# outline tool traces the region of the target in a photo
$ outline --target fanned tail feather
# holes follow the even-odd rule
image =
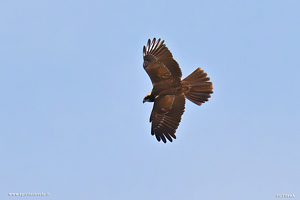
[[[208,82],[210,79],[204,71],[199,67],[193,72],[183,80],[183,82],[184,86],[188,88],[185,93],[185,97],[194,103],[200,106],[203,102],[204,103],[212,96],[209,94],[213,93],[213,89],[212,82]]]

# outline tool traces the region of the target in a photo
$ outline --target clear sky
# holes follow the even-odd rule
[[[43,1],[37,0],[1,0],[0,5],[0,153],[1,157],[0,174],[0,199],[20,199],[7,194],[12,193],[50,193],[48,197],[21,197],[28,199],[43,199],[64,200],[68,199],[141,200],[197,200],[201,199],[212,200],[261,200],[276,199],[276,195],[283,194],[295,195],[295,199],[300,199],[300,93],[300,0],[194,1],[145,1],[129,0],[125,1],[103,0],[94,1],[60,0]],[[207,72],[214,85],[214,93],[210,101],[199,107],[188,101],[175,142],[164,144],[151,136],[149,119],[152,103],[142,103],[143,98],[152,88],[150,80],[142,66],[142,48],[150,37],[162,38],[181,67],[184,78],[199,66]]]

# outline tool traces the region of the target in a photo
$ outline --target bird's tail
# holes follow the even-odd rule
[[[213,93],[213,89],[212,82],[208,82],[210,79],[204,71],[199,67],[193,72],[183,80],[183,85],[186,89],[185,93],[185,97],[194,103],[200,106],[200,105],[206,101],[211,97],[210,94]]]

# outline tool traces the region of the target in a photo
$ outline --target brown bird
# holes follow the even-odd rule
[[[162,140],[166,144],[166,138],[172,143],[172,138],[176,139],[175,132],[178,127],[185,108],[185,98],[186,98],[199,106],[210,98],[210,94],[213,93],[213,87],[211,82],[208,82],[210,79],[204,71],[198,68],[183,80],[181,80],[182,74],[180,67],[162,40],[154,38],[152,41],[148,39],[147,47],[143,46],[143,60],[144,58],[143,66],[152,81],[153,88],[151,92],[143,98],[143,102],[154,102],[154,104],[150,118],[150,122],[152,123],[151,131],[151,135],[155,135],[158,141]]]

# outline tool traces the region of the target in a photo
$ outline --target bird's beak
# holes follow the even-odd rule
[[[143,103],[145,103],[145,99],[143,99]]]

